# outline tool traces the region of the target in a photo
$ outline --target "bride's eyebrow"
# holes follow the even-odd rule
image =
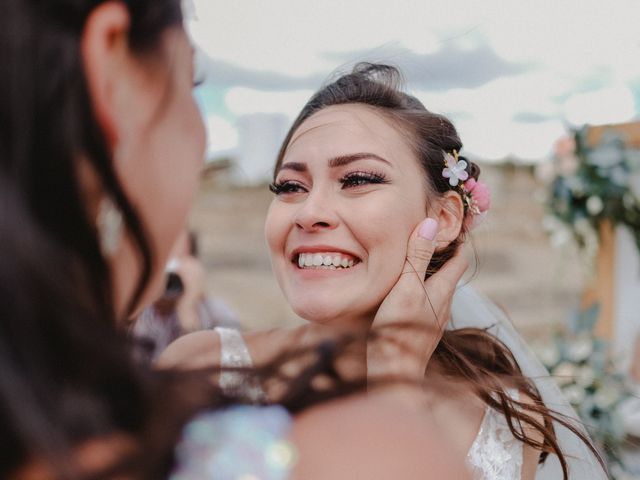
[[[382,162],[390,166],[392,166],[390,162],[382,157],[376,154],[367,152],[362,152],[358,153],[350,154],[335,157],[329,160],[329,168],[335,168],[343,166],[358,160],[367,159],[371,159]]]
[[[344,166],[356,161],[364,159],[371,159],[382,162],[391,166],[390,162],[377,154],[365,152],[337,156],[330,159],[328,163],[330,168],[336,168]],[[282,164],[278,171],[279,172],[283,170],[290,170],[298,172],[306,172],[308,169],[307,164],[302,162],[288,162],[283,164]]]

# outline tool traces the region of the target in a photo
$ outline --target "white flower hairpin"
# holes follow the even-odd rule
[[[445,162],[446,166],[442,172],[442,176],[449,179],[449,184],[454,187],[458,186],[460,181],[464,182],[470,177],[466,169],[468,165],[465,160],[459,160],[457,151],[453,150],[453,154],[449,153],[445,153]]]

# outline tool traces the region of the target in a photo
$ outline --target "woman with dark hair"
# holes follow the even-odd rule
[[[430,278],[459,250],[471,228],[480,221],[490,207],[489,189],[479,181],[480,167],[459,154],[463,146],[453,124],[446,117],[429,112],[418,99],[402,91],[399,70],[386,65],[362,64],[318,91],[303,108],[286,136],[276,163],[272,190],[276,195],[268,214],[265,228],[275,275],[293,310],[308,321],[328,325],[376,325],[376,317],[384,307],[388,292],[403,273],[404,248],[414,225],[427,215],[435,219],[433,235],[436,247],[425,277]],[[524,374],[513,353],[501,338],[499,317],[482,328],[473,328],[475,316],[478,320],[487,303],[477,295],[465,311],[467,328],[446,330],[430,358],[426,370],[419,364],[432,412],[458,455],[465,455],[476,479],[534,479],[538,466],[550,453],[558,460],[564,478],[605,477],[605,470],[596,463],[599,457],[582,428],[565,415],[552,410],[561,405],[562,397],[544,401],[535,383]],[[569,442],[560,441],[555,429],[569,429],[574,435]],[[461,291],[460,302],[469,300],[469,295]],[[418,298],[428,299],[429,287]]]
[[[465,478],[462,466],[435,439],[435,428],[387,396],[345,399],[309,409],[314,403],[357,391],[358,383],[342,381],[333,368],[336,341],[308,351],[311,359],[296,378],[284,384],[284,407],[222,407],[251,401],[247,396],[226,394],[203,380],[213,372],[153,371],[134,357],[135,349],[126,336],[126,319],[132,318],[160,291],[166,259],[182,227],[197,185],[204,149],[204,128],[192,95],[192,48],[183,29],[180,0],[3,0],[0,9],[0,245],[0,477],[13,479],[184,478],[424,478],[424,468],[430,468],[435,478]],[[308,385],[326,371],[334,386],[318,396]],[[278,378],[278,362],[250,374]],[[383,454],[399,445],[395,459]],[[341,428],[340,441],[326,437]],[[425,444],[429,455],[414,446]]]
[[[402,91],[399,70],[385,65],[362,64],[319,90],[305,105],[291,127],[278,156],[271,189],[276,196],[271,205],[265,227],[274,273],[292,309],[306,321],[341,331],[376,329],[382,325],[405,349],[370,345],[360,367],[369,373],[403,373],[423,380],[429,411],[443,429],[443,435],[457,455],[465,458],[477,480],[533,479],[540,472],[537,466],[551,454],[558,468],[544,478],[605,478],[605,469],[590,440],[560,394],[537,376],[549,378],[526,353],[526,346],[489,303],[465,286],[454,300],[454,327],[462,322],[467,328],[448,328],[436,344],[429,344],[415,329],[389,326],[393,321],[416,323],[414,309],[431,310],[430,300],[439,290],[430,282],[450,269],[470,228],[485,214],[490,205],[488,188],[479,181],[480,167],[460,155],[462,144],[453,124],[445,117],[429,112],[416,98]],[[319,328],[307,326],[292,332],[271,333],[265,348],[264,334],[248,336],[245,363],[261,358],[263,350],[280,342],[289,343]],[[202,350],[224,358],[239,350],[240,338],[233,344],[221,334],[219,345],[211,333],[200,337]],[[402,302],[403,308],[387,308],[400,282],[414,281],[417,275],[426,281]],[[419,233],[433,241],[429,263],[415,263],[410,252]],[[165,358],[179,356],[180,350],[197,343],[195,336],[169,348]],[[450,318],[444,313],[429,326],[442,331]]]

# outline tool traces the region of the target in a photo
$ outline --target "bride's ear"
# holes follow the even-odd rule
[[[456,192],[451,190],[446,192],[438,199],[436,209],[433,213],[438,221],[438,232],[435,240],[437,245],[436,248],[438,250],[444,248],[459,237],[462,228],[464,217],[464,206],[461,196]]]

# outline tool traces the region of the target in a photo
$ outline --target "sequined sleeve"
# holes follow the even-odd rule
[[[214,329],[220,335],[220,366],[224,368],[249,368],[253,366],[253,362],[247,347],[240,332],[234,329],[218,327]],[[228,371],[223,371],[220,376],[219,383],[221,389],[226,393],[233,396],[239,394],[252,400],[258,402],[264,398],[264,392],[258,383],[254,380],[249,378],[240,372]]]
[[[170,480],[282,480],[288,479],[296,461],[296,450],[287,438],[292,425],[291,415],[283,408],[278,406],[261,407],[243,406],[235,406],[222,411],[205,413],[198,416],[185,427],[182,438],[176,449],[176,467],[170,476]]]

